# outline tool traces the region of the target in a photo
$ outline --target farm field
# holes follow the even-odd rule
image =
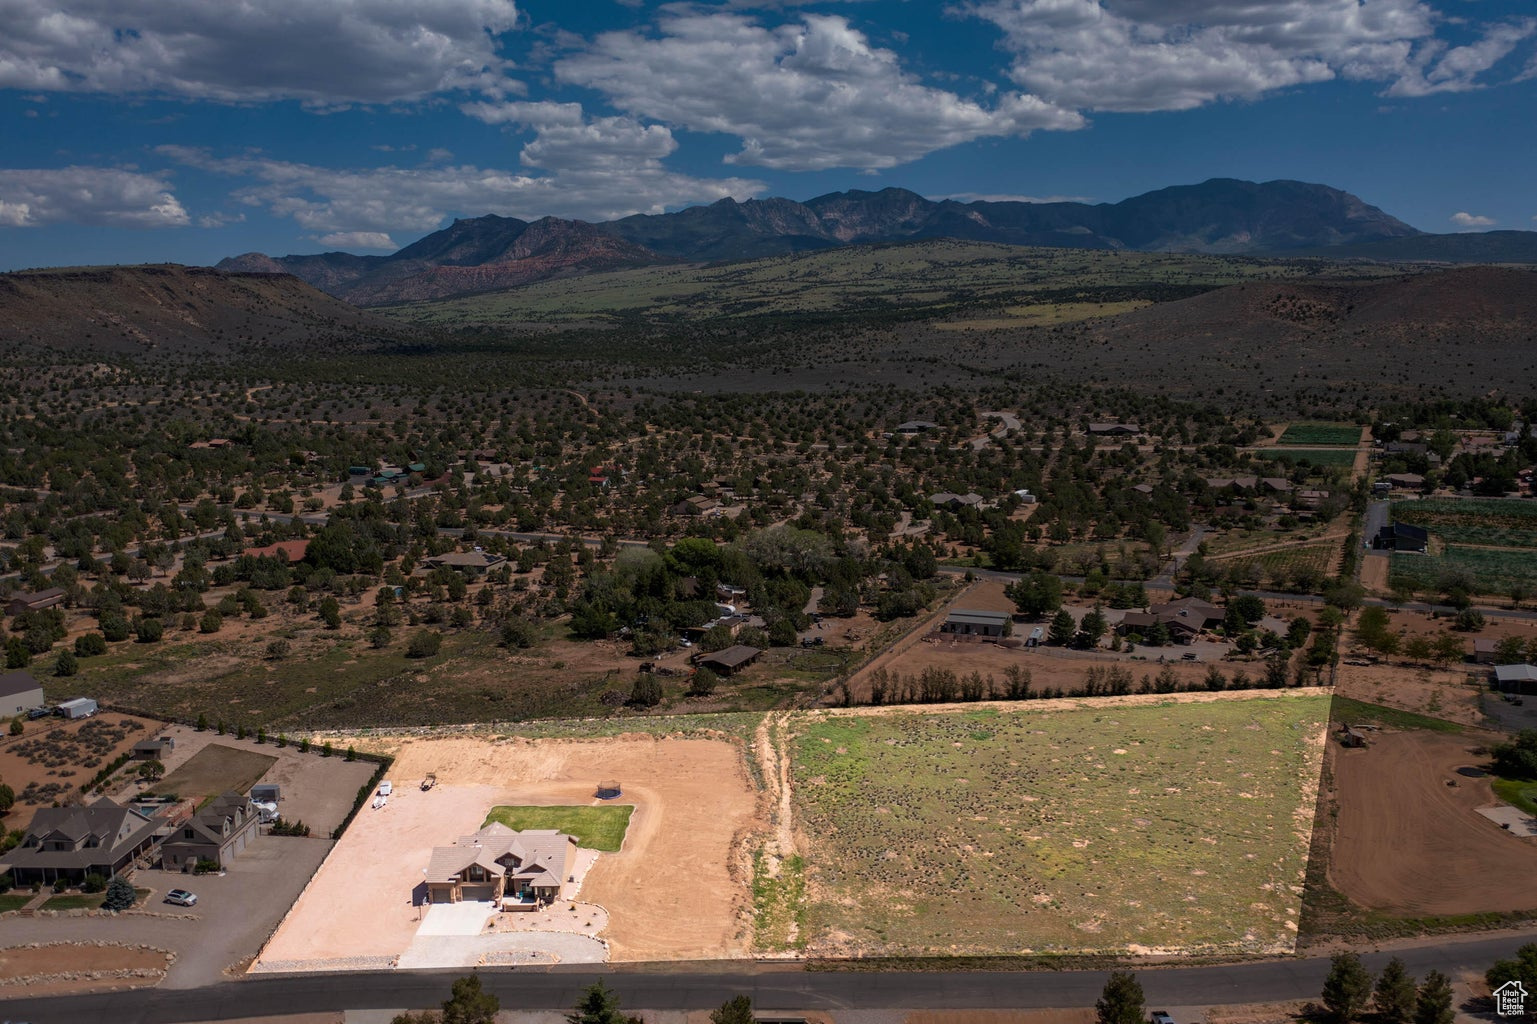
[[[1355,425],[1312,423],[1295,423],[1288,426],[1277,442],[1282,445],[1306,446],[1326,445],[1355,446],[1361,441],[1362,428]]]
[[[1356,450],[1345,448],[1262,448],[1254,450],[1254,456],[1262,460],[1294,463],[1307,462],[1316,467],[1348,467],[1354,464],[1357,454]]]
[[[1537,503],[1523,500],[1470,498],[1464,499],[1431,498],[1419,500],[1394,502],[1392,506],[1392,515],[1395,521],[1423,527],[1448,543],[1513,548],[1537,548]]]
[[[619,852],[634,808],[628,804],[599,806],[498,806],[491,809],[483,825],[498,822],[516,831],[554,829],[575,837],[581,847],[606,852]]]
[[[1287,589],[1302,577],[1314,584],[1330,572],[1340,550],[1340,543],[1332,542],[1283,548],[1254,554],[1237,553],[1212,560],[1213,564],[1221,566],[1225,572],[1241,571],[1257,582],[1271,585],[1276,589]]]
[[[1154,950],[1289,951],[1294,947],[1329,698],[1309,692],[1264,698],[1085,706],[1071,702],[1006,710],[991,706],[949,712],[809,715],[796,719],[792,744],[794,805],[800,834],[815,837],[807,852],[806,944],[812,953],[872,955]]]
[[[1402,579],[1411,581],[1423,590],[1439,590],[1439,583],[1446,574],[1455,573],[1472,582],[1472,592],[1483,594],[1509,594],[1514,586],[1530,593],[1537,589],[1537,550],[1447,545],[1441,554],[1394,553],[1391,557],[1390,580]]]

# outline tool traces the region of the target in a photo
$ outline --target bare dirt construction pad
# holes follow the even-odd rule
[[[624,787],[620,802],[636,807],[619,854],[602,854],[585,880],[579,899],[606,907],[611,923],[605,934],[614,961],[730,958],[746,954],[749,933],[747,880],[735,871],[740,836],[757,827],[757,794],[748,778],[742,748],[725,740],[631,736],[586,740],[411,739],[400,745],[391,775],[396,789],[384,809],[364,808],[262,954],[259,962],[271,969],[326,960],[359,961],[374,967],[406,950],[418,926],[413,896],[433,848],[476,831],[493,805],[591,804],[598,781],[617,778]],[[438,785],[424,793],[417,785],[428,772],[437,774]]]
[[[1374,733],[1365,749],[1335,749],[1332,754],[1338,816],[1329,874],[1335,888],[1361,906],[1408,915],[1449,915],[1537,908],[1537,840],[1513,836],[1475,810],[1498,802],[1487,779],[1459,775],[1458,767],[1482,765],[1488,758],[1471,753],[1471,748],[1489,743],[1489,737],[1472,734],[1460,736],[1416,731]]]
[[[810,952],[834,955],[936,955],[1038,952],[1290,952],[1295,944],[1329,705],[1327,693],[1294,691],[1269,697],[1206,694],[1130,702],[1060,700],[796,716],[792,743],[795,820],[805,842],[808,890],[805,937]]]

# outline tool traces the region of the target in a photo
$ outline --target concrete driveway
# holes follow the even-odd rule
[[[330,840],[259,836],[237,857],[226,874],[200,876],[155,870],[140,871],[135,877],[136,886],[155,890],[142,911],[109,917],[12,918],[5,922],[6,944],[84,940],[144,944],[177,952],[178,957],[163,985],[169,988],[197,988],[227,980],[226,970],[255,956],[334,845]],[[165,892],[180,887],[198,894],[198,906],[187,910],[162,903]]]

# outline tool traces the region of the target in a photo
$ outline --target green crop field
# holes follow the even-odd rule
[[[1526,550],[1448,545],[1441,555],[1426,555],[1410,553],[1394,553],[1391,560],[1390,577],[1411,580],[1422,589],[1435,590],[1443,576],[1449,573],[1461,573],[1472,580],[1474,593],[1489,594],[1508,594],[1512,587],[1519,587],[1530,593],[1537,589],[1537,550]]]
[[[1359,443],[1361,436],[1361,427],[1352,425],[1305,423],[1289,425],[1279,440],[1279,444],[1300,446],[1329,445],[1354,446]]]
[[[1491,547],[1537,548],[1537,503],[1515,499],[1455,499],[1441,498],[1396,502],[1392,505],[1392,517],[1396,521],[1424,527],[1446,542]]]
[[[1307,462],[1316,467],[1352,466],[1356,458],[1356,452],[1350,449],[1262,448],[1254,451],[1255,457],[1268,461],[1279,461],[1293,463]]]
[[[1256,952],[1293,949],[1329,700],[1323,697],[1287,695],[1273,698],[1139,706],[858,716],[827,714],[801,718],[792,746],[794,795],[799,830],[815,839],[807,856],[806,939],[810,947],[891,955],[1017,954],[1026,952],[1123,951],[1134,948]]]
[[[491,809],[482,827],[496,821],[518,831],[529,829],[555,829],[575,837],[581,847],[606,852],[619,852],[634,808],[630,805],[611,804],[600,806],[498,806]]]

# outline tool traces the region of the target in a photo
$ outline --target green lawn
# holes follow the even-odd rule
[[[1529,780],[1520,780],[1495,778],[1490,781],[1495,794],[1501,799],[1530,815],[1537,816],[1537,782]]]
[[[823,941],[870,955],[936,956],[1124,951],[1133,947],[1233,953],[1293,948],[1308,848],[1305,823],[1311,822],[1330,701],[1327,697],[1287,695],[1265,699],[1053,710],[893,713],[881,716],[809,715],[799,721],[791,744],[798,830],[814,838],[806,855],[805,938],[813,952]]]
[[[1537,589],[1537,550],[1529,549],[1473,547],[1448,544],[1442,554],[1393,553],[1390,564],[1390,581],[1394,576],[1410,580],[1425,590],[1439,590],[1443,574],[1455,572],[1472,581],[1479,594],[1509,594],[1513,587],[1519,587],[1529,593]]]
[[[0,912],[19,910],[33,899],[33,894],[28,892],[12,893],[0,894]]]
[[[62,894],[51,897],[43,907],[47,910],[98,909],[105,898],[105,892],[93,894]]]
[[[580,846],[604,852],[620,851],[633,809],[631,805],[616,804],[600,806],[496,806],[489,812],[483,825],[499,822],[515,830],[538,829],[555,829],[576,837]]]

